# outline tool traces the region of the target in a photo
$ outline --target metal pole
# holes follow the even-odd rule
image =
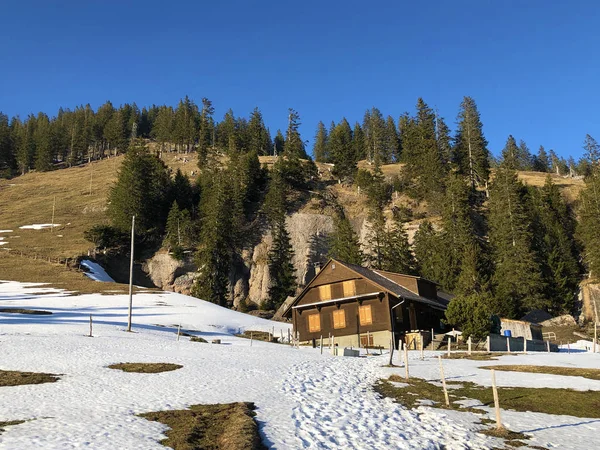
[[[131,241],[130,269],[129,290],[129,299],[128,322],[128,327],[127,331],[131,333],[132,319],[132,304],[133,282],[133,274],[134,252],[134,240],[135,220],[135,216],[132,216]]]

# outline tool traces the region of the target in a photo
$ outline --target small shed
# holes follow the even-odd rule
[[[504,331],[508,329],[511,333],[511,337],[516,338],[523,337],[528,340],[541,341],[543,340],[542,330],[542,326],[536,323],[522,320],[516,320],[501,318],[501,334],[505,334]]]

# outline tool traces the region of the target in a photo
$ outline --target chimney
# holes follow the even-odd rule
[[[319,262],[315,262],[314,266],[315,272],[315,277],[321,270],[321,263]]]

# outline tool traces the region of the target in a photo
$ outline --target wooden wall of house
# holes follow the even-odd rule
[[[354,302],[344,303],[340,305],[328,305],[321,307],[319,311],[316,307],[300,311],[294,309],[294,324],[295,328],[300,334],[300,340],[305,341],[315,339],[319,339],[322,335],[326,340],[331,333],[335,336],[356,335],[363,333],[388,330],[392,329],[389,314],[389,305],[387,295],[382,298],[366,299],[362,301],[362,305],[371,305],[372,319],[372,324],[368,325],[360,325],[359,318],[358,301]],[[346,324],[344,328],[334,328],[334,323],[333,312],[340,309],[344,311]],[[310,333],[308,316],[314,314],[320,314],[320,331]]]

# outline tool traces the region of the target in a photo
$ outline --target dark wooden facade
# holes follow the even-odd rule
[[[383,345],[388,346],[392,334],[398,343],[408,331],[439,329],[441,319],[446,304],[438,297],[435,283],[418,277],[372,270],[335,260],[330,260],[305,288],[290,306],[284,315],[292,318],[294,329],[302,342],[327,338],[331,335],[341,338],[349,335],[356,344]]]

